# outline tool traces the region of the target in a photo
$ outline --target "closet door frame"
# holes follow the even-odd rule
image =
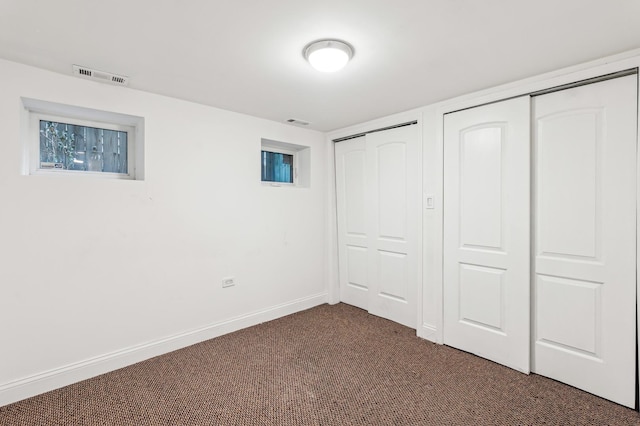
[[[424,288],[432,286],[435,300],[435,324],[431,327],[435,330],[432,340],[443,345],[444,339],[444,301],[443,257],[444,239],[443,235],[444,223],[443,201],[444,193],[444,114],[555,88],[630,70],[640,68],[640,50],[637,51],[601,59],[585,64],[545,74],[517,83],[510,84],[454,99],[454,100],[436,106],[436,138],[425,134],[425,145],[433,144],[437,159],[436,182],[432,188],[424,187],[425,192],[433,191],[437,226],[432,235],[434,238],[433,245],[440,248],[437,252],[435,261],[436,269],[432,272],[433,282],[424,282]],[[640,237],[640,137],[637,138],[636,145],[636,161],[638,165],[636,176],[636,236]],[[636,300],[640,306],[640,268],[636,268]],[[640,266],[640,239],[636,237],[636,264]],[[636,334],[640,333],[640,316],[636,313]],[[640,135],[640,107],[637,119],[637,135]],[[640,377],[640,361],[638,361],[636,374]],[[424,151],[430,150],[426,145]]]
[[[328,133],[326,137],[325,154],[328,166],[325,175],[328,189],[327,218],[327,233],[326,256],[328,260],[328,266],[326,279],[327,291],[327,303],[334,304],[341,302],[340,297],[341,292],[339,275],[340,273],[338,251],[338,224],[337,207],[335,153],[336,139],[365,134],[375,130],[395,127],[403,123],[415,122],[416,131],[419,138],[423,136],[423,113],[421,109],[417,109],[393,115]],[[420,221],[419,238],[417,245],[416,259],[418,259],[415,273],[418,277],[418,284],[415,290],[416,304],[416,315],[417,335],[420,336],[420,329],[423,322],[423,267],[424,263],[423,244],[423,221]],[[423,164],[420,163],[420,177],[424,176]]]
[[[602,58],[582,64],[538,75],[534,77],[466,95],[409,111],[330,132],[326,136],[324,151],[325,162],[328,166],[322,179],[326,182],[327,203],[326,210],[326,236],[325,253],[328,265],[325,278],[328,303],[334,304],[340,302],[340,292],[338,276],[337,233],[334,154],[334,140],[339,138],[405,122],[417,120],[423,137],[423,194],[425,198],[422,211],[422,285],[418,290],[418,336],[437,343],[443,344],[443,166],[444,114],[560,86],[640,67],[640,48],[632,51]],[[637,177],[637,210],[640,211],[640,177]],[[637,262],[640,266],[640,247],[636,247]],[[640,284],[640,267],[635,280]],[[640,221],[637,217],[637,228],[640,229]],[[638,162],[640,166],[640,155],[637,155]],[[640,296],[640,290],[635,292]]]

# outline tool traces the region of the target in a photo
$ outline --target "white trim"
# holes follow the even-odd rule
[[[105,373],[134,364],[138,362],[226,334],[314,307],[327,302],[327,293],[322,293],[315,295],[298,299],[258,311],[235,317],[199,328],[143,344],[133,346],[23,378],[8,383],[0,384],[0,406],[5,405]]]
[[[424,197],[424,180],[425,176],[424,153],[425,149],[424,144],[424,116],[420,110],[416,120],[418,144],[419,146],[419,187],[418,185],[420,200],[419,204],[420,210],[418,224],[416,250],[417,274],[416,285],[418,286],[416,293],[416,318],[416,331],[420,328],[419,324],[424,324],[423,297],[424,299],[424,281],[425,277],[424,270],[424,255],[425,251],[424,242],[424,228],[425,212],[423,203]]]
[[[439,110],[436,114],[436,155],[437,159],[434,171],[436,175],[435,195],[434,205],[435,223],[433,245],[435,249],[434,258],[434,267],[433,276],[435,281],[433,291],[435,302],[435,315],[436,341],[440,344],[444,344],[444,336],[443,332],[444,320],[444,285],[443,278],[444,270],[443,263],[444,259],[443,255],[444,247],[444,213],[443,209],[444,201],[444,124],[444,116]]]
[[[334,139],[337,139],[371,131],[404,123],[415,121],[419,122],[422,118],[422,109],[414,109],[411,110],[359,124],[327,133],[327,140],[332,143]],[[333,157],[330,161],[334,161]]]
[[[336,304],[340,302],[339,264],[338,259],[338,240],[337,217],[337,203],[336,180],[335,155],[335,144],[328,136],[326,140],[327,164],[327,188],[326,192],[327,206],[327,229],[326,227],[327,239],[326,252],[325,252],[327,267],[327,289],[329,297],[329,303]]]
[[[636,309],[637,337],[636,344],[640,343],[640,314],[639,310],[640,302],[640,240],[639,242],[640,229],[640,146],[640,76],[636,74],[637,100],[637,106],[638,110],[637,115],[636,146],[636,231]],[[636,367],[637,371],[636,381],[637,385],[636,389],[636,395],[640,392],[640,388],[638,386],[640,383],[640,358],[637,354],[638,349],[636,349],[636,355],[638,363]],[[638,58],[639,65],[640,67],[640,58]]]
[[[437,342],[437,331],[435,327],[431,325],[423,323],[417,330],[417,336],[435,343],[439,343],[441,342]]]
[[[263,143],[261,151],[264,151],[276,153],[280,153],[295,156],[297,151],[286,149],[285,149],[278,147],[273,147]]]

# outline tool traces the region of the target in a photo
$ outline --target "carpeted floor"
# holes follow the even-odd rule
[[[436,345],[415,337],[415,331],[344,304],[325,305],[202,343],[11,405],[0,407],[0,425],[398,425],[640,425],[640,415],[634,411],[540,376],[528,376],[452,348]]]

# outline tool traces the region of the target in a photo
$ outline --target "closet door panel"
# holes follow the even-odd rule
[[[636,139],[637,89],[636,76],[628,76],[534,97],[535,201],[534,360],[533,371],[630,407],[635,405],[636,280]]]
[[[374,133],[366,135],[369,174],[368,191],[369,212],[368,221],[369,246],[372,251],[369,266],[371,295],[369,312],[416,329],[418,288],[420,281],[421,201],[422,203],[420,165],[421,159],[420,138],[417,126],[413,125]]]
[[[444,343],[476,354],[524,372],[529,372],[530,277],[529,178],[530,167],[529,134],[529,97],[524,97],[445,115],[444,156]]]
[[[366,164],[366,145],[365,138],[361,137],[339,143],[335,147],[336,180],[337,207],[340,295],[341,301],[365,309],[369,307],[368,260],[369,246],[368,248],[366,192],[367,175]]]
[[[413,328],[417,326],[417,298],[421,277],[421,176],[421,142],[418,125],[409,125],[404,127],[372,133],[362,137],[336,143],[335,148],[340,289],[341,301],[367,310],[371,313],[400,323]]]

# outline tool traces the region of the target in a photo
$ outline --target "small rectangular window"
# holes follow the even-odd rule
[[[61,170],[128,174],[128,132],[124,131],[49,120],[39,119],[39,162],[38,169],[43,170]]]
[[[262,181],[268,182],[289,183],[294,183],[294,175],[295,171],[294,162],[294,155],[292,154],[281,153],[262,150],[261,152],[262,158]]]
[[[24,107],[22,113],[24,155],[22,165],[22,174],[29,175],[52,176],[90,176],[94,178],[144,180],[144,118],[137,116],[27,98],[21,98]]]
[[[261,138],[261,153],[260,157],[261,177],[262,185],[266,187],[309,188],[311,175],[310,170],[311,160],[310,147],[287,142],[283,142],[265,138]]]

